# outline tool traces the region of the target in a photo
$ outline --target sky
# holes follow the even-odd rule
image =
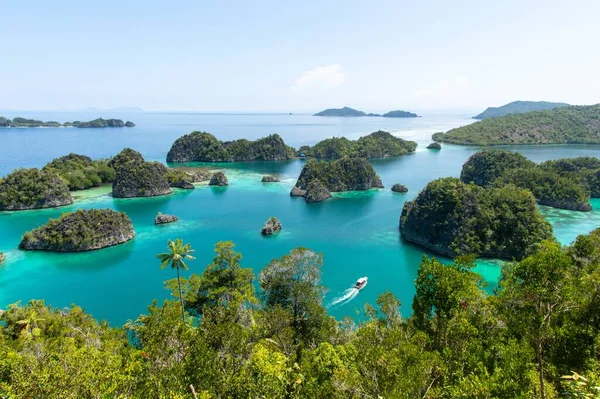
[[[600,103],[600,1],[511,0],[497,1],[356,1],[352,0],[246,1],[126,1],[0,0],[0,109],[25,110],[46,110],[134,106],[149,110],[176,111],[255,111],[310,112],[347,105],[367,112],[430,109],[482,109],[516,100],[558,101],[573,104]]]

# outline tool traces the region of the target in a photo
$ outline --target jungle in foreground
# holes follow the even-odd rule
[[[75,398],[471,398],[526,398],[597,397],[600,313],[600,228],[587,235],[579,236],[571,246],[563,247],[552,241],[543,241],[535,253],[519,262],[505,263],[497,290],[492,296],[483,291],[483,279],[473,271],[474,256],[461,256],[448,266],[424,255],[415,282],[416,293],[412,305],[413,315],[408,319],[401,317],[399,300],[389,292],[380,293],[375,305],[365,305],[358,325],[350,318],[339,321],[328,315],[323,305],[325,288],[321,283],[322,254],[300,247],[266,265],[256,277],[251,269],[241,267],[241,257],[232,242],[217,242],[214,259],[201,274],[179,279],[179,272],[194,260],[192,247],[179,240],[169,241],[167,252],[158,255],[156,266],[170,267],[178,277],[165,283],[175,299],[149,305],[148,313],[118,329],[99,322],[76,306],[62,309],[50,308],[40,301],[12,305],[0,318],[0,397]]]

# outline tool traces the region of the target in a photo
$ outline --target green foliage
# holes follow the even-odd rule
[[[344,108],[337,109],[331,108],[333,109],[327,109],[318,113],[314,114],[314,116],[343,117],[356,117],[367,116],[367,114],[362,111],[357,110],[349,107],[342,107]]]
[[[118,198],[144,197],[170,194],[172,191],[168,182],[165,177],[167,174],[168,170],[162,163],[156,162],[145,162],[139,163],[135,161],[131,161],[123,166],[117,168],[117,171],[113,186],[112,196]]]
[[[511,185],[487,189],[472,184],[468,185],[455,178],[442,178],[429,183],[424,190],[419,193],[415,200],[405,203],[400,220],[400,228],[403,237],[409,241],[419,244],[439,253],[450,256],[466,254],[507,259],[522,258],[534,252],[541,240],[552,238],[552,229],[549,223],[543,219],[530,192]]]
[[[89,157],[72,153],[56,159],[44,166],[43,170],[57,174],[66,182],[70,190],[80,190],[98,186],[102,183],[111,183],[114,179],[116,174],[115,170],[108,165],[108,161],[102,160],[92,161]]]
[[[294,158],[294,151],[292,147],[287,146],[279,135],[273,134],[266,137],[251,141],[245,139],[223,142],[217,139],[209,133],[196,131],[178,138],[173,144],[167,155],[167,162],[225,162],[248,161],[262,160],[266,161],[279,160],[287,160]]]
[[[11,305],[0,317],[0,397],[83,398],[190,398],[190,384],[199,398],[266,398],[289,399],[312,398],[427,398],[431,399],[478,398],[519,399],[542,398],[598,398],[600,318],[600,229],[579,238],[569,248],[547,241],[523,260],[503,264],[501,282],[494,295],[485,291],[482,278],[474,272],[475,256],[465,254],[447,265],[424,255],[417,273],[412,315],[406,319],[401,316],[399,299],[388,291],[378,296],[375,306],[365,305],[364,317],[336,322],[323,307],[324,288],[321,283],[322,255],[301,247],[269,263],[259,275],[260,293],[255,297],[253,272],[241,266],[241,256],[230,241],[217,243],[213,261],[200,276],[194,274],[182,280],[186,307],[193,316],[182,320],[179,301],[152,302],[146,313],[120,329],[98,322],[78,308],[54,309],[40,301]],[[176,239],[167,253],[167,266],[177,253],[182,257],[191,249]],[[166,284],[177,291],[175,280]]]
[[[554,172],[535,167],[536,168],[522,168],[509,170],[493,183],[496,187],[511,184],[531,191],[539,204],[565,209],[587,211],[591,210],[589,203],[589,195],[577,180],[570,179],[566,177],[562,177]]]
[[[320,162],[312,159],[306,162],[297,181],[295,186],[303,190],[307,189],[309,183],[314,180],[318,180],[331,192],[359,190],[366,190],[375,187],[382,188],[383,186],[379,177],[370,163],[365,158],[342,158],[342,159],[326,162]]]
[[[399,156],[414,152],[417,146],[415,142],[404,140],[384,131],[378,131],[364,136],[355,141],[351,141],[344,137],[335,137],[323,140],[319,142],[312,147],[304,146],[300,148],[300,153],[319,159],[337,159],[345,157],[376,158],[386,158]]]
[[[184,171],[180,169],[172,168],[168,168],[164,176],[171,187],[184,183],[192,183],[192,176]]]
[[[18,169],[0,180],[0,210],[17,210],[43,208],[54,207],[71,204],[73,202],[67,186],[56,174],[43,170],[33,168],[29,169]]]
[[[45,225],[25,233],[19,245],[19,249],[44,250],[66,252],[84,251],[102,248],[122,243],[132,238],[134,234],[132,222],[126,214],[108,209],[101,210],[91,209],[67,213],[63,213],[58,219],[50,219]]]
[[[79,128],[94,128],[115,127],[125,127],[125,123],[119,119],[107,119],[100,118],[87,122],[81,122],[76,126]]]
[[[540,168],[557,173],[566,178],[579,182],[590,194],[592,198],[600,198],[600,159],[593,157],[579,157],[577,158],[572,158],[547,161],[540,164]]]
[[[483,112],[472,118],[481,120],[512,114],[516,114],[535,111],[540,111],[554,109],[556,108],[569,106],[569,104],[563,103],[557,103],[541,101],[537,102],[533,101],[515,101],[499,107],[489,107]]]
[[[117,171],[122,167],[127,165],[131,166],[143,163],[144,159],[142,155],[138,152],[130,148],[125,148],[114,157],[109,160],[108,165],[111,169],[112,168]]]
[[[164,269],[167,265],[171,265],[171,269],[175,269],[177,273],[177,277],[178,291],[182,315],[182,320],[185,321],[185,310],[180,273],[180,269],[185,270],[189,270],[185,260],[194,260],[195,258],[191,255],[194,251],[189,244],[184,244],[180,238],[175,240],[169,240],[167,246],[169,252],[158,254],[157,258],[161,261],[160,268]]]
[[[551,110],[530,112],[488,119],[465,126],[453,129],[445,133],[436,133],[432,138],[437,141],[455,144],[474,145],[532,144],[595,144],[600,143],[600,105],[592,105],[590,106],[573,106],[557,108]]]
[[[409,112],[400,110],[396,110],[394,111],[390,111],[386,113],[383,114],[382,117],[401,118],[414,118],[418,117],[418,115],[414,113]]]
[[[479,186],[490,187],[496,179],[508,170],[520,168],[535,168],[535,163],[531,161],[521,154],[513,151],[492,149],[477,152],[471,156],[463,166],[461,172],[460,179],[465,183],[474,183]]]

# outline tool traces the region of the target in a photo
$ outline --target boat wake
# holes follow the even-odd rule
[[[327,308],[339,306],[343,305],[351,301],[358,295],[359,291],[357,288],[351,288],[347,289],[331,302],[327,307]]]

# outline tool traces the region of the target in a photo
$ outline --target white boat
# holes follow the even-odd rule
[[[356,282],[353,288],[360,290],[366,286],[368,281],[368,278],[366,277],[360,277]]]

